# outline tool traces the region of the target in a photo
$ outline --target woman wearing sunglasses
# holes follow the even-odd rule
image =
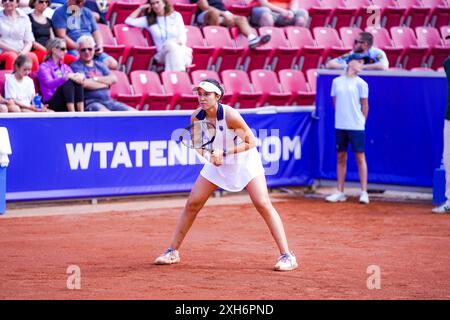
[[[47,41],[54,37],[53,31],[51,25],[51,20],[44,15],[44,11],[48,8],[50,4],[50,0],[31,0],[29,3],[29,8],[35,9],[28,15],[32,26],[32,30],[35,40],[32,47],[33,51],[37,56],[40,63],[42,63],[45,56],[47,54],[46,49],[46,45]]]
[[[63,60],[67,49],[65,41],[60,38],[54,38],[48,41],[46,49],[47,53],[46,57],[44,58],[45,62],[41,64],[38,74],[39,81],[44,103],[49,105],[49,108],[55,111],[75,111],[75,109],[80,112],[84,111],[84,93],[82,85],[84,79],[84,75],[80,73],[74,73],[70,66],[64,64]]]
[[[19,55],[26,55],[32,60],[32,71],[37,71],[39,67],[39,63],[36,55],[32,52],[30,52],[34,41],[34,37],[32,32],[31,23],[27,15],[22,10],[18,10],[18,0],[1,0],[4,10],[0,12],[0,63],[4,63],[4,68],[11,70],[14,68],[14,62]]]

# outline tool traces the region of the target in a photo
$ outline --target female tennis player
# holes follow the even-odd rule
[[[220,83],[213,79],[207,79],[200,82],[194,90],[198,95],[199,107],[192,113],[191,122],[205,120],[214,124],[216,128],[216,134],[213,144],[213,150],[209,157],[209,161],[204,166],[192,189],[185,206],[181,213],[169,248],[159,257],[155,260],[155,264],[162,265],[172,264],[181,262],[178,250],[182,242],[193,223],[198,213],[212,193],[219,187],[227,191],[236,192],[246,188],[254,205],[265,221],[280,251],[280,255],[274,268],[278,271],[289,271],[298,267],[295,255],[289,249],[282,221],[278,213],[271,203],[268,193],[264,171],[260,157],[256,149],[256,138],[238,111],[229,106],[220,104],[219,101],[224,92]],[[204,150],[199,151],[203,156]]]

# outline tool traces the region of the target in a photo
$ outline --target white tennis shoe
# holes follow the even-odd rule
[[[177,250],[170,248],[169,248],[160,256],[155,260],[155,264],[160,265],[166,265],[178,263],[180,262],[180,258],[179,253]]]
[[[365,204],[369,204],[369,196],[367,192],[366,191],[362,191],[360,195],[359,202]]]
[[[346,195],[342,192],[338,191],[335,191],[334,193],[326,197],[325,200],[328,202],[333,202],[331,203],[340,202],[345,202],[347,199]]]
[[[280,256],[277,260],[277,262],[274,268],[275,271],[289,271],[298,268],[298,264],[296,260],[296,258],[293,252],[289,252],[291,253],[285,253],[281,255]]]
[[[444,204],[438,207],[432,209],[432,212],[435,213],[445,213],[450,214],[450,206],[446,203],[444,203]]]

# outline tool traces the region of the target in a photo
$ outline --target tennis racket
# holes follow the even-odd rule
[[[212,145],[215,139],[216,133],[216,129],[214,125],[210,122],[203,120],[199,121],[196,121],[182,130],[179,139],[186,147],[193,149],[209,151],[212,155],[213,149]]]

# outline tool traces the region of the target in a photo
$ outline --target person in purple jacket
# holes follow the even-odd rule
[[[38,77],[40,85],[40,90],[43,96],[43,100],[44,104],[48,104],[49,108],[56,111],[75,111],[75,107],[78,112],[84,112],[84,90],[82,84],[84,80],[84,74],[80,73],[76,73],[67,65],[63,62],[67,49],[65,40],[58,38],[53,38],[48,41],[46,46],[47,50],[47,54],[43,62],[40,66],[38,73]]]

